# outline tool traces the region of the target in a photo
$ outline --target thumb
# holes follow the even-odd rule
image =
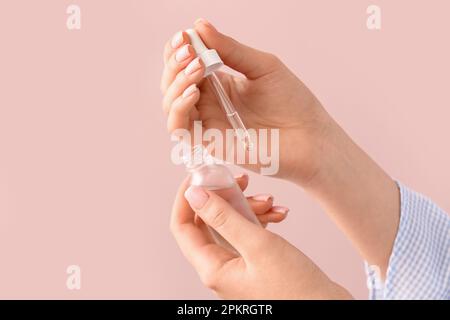
[[[221,58],[226,65],[240,72],[250,79],[255,79],[274,71],[280,64],[279,60],[274,55],[254,49],[238,42],[230,37],[218,32],[211,23],[203,19],[198,19],[195,23],[195,29],[200,36],[207,47],[217,50]]]
[[[198,186],[190,186],[184,194],[192,209],[201,217],[204,222],[215,230],[233,246],[241,255],[245,256],[251,254],[256,248],[265,231],[265,229],[249,221],[239,213],[226,201],[215,193]]]

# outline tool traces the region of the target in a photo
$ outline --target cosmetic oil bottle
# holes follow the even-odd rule
[[[190,175],[190,184],[194,186],[199,186],[214,192],[225,200],[239,213],[253,223],[260,225],[259,221],[240,188],[236,182],[230,170],[216,159],[209,155],[206,149],[200,145],[193,146],[192,152],[189,156],[184,158],[185,165]],[[233,248],[229,243],[213,229],[209,228],[210,232],[217,243],[232,250]]]

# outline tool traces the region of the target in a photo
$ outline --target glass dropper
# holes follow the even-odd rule
[[[247,150],[251,150],[253,146],[250,135],[248,131],[226,92],[218,76],[215,71],[224,66],[224,64],[221,59],[216,50],[207,48],[197,33],[194,29],[187,29],[186,32],[190,38],[193,47],[197,55],[203,62],[205,66],[205,77],[207,78],[216,97],[227,117],[228,121],[233,129],[237,138]]]

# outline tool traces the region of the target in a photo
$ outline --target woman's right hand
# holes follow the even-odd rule
[[[321,169],[321,162],[324,158],[322,144],[329,129],[334,123],[310,90],[275,56],[246,46],[220,33],[208,22],[201,19],[195,23],[195,29],[208,47],[216,49],[226,65],[244,74],[246,78],[234,77],[228,74],[221,74],[221,80],[239,114],[248,128],[259,129],[279,129],[280,138],[279,151],[279,170],[276,176],[303,184],[308,183]],[[170,132],[180,128],[192,130],[193,121],[202,120],[203,129],[215,128],[223,131],[230,126],[208,83],[204,79],[204,65],[195,55],[186,32],[179,32],[167,43],[164,54],[165,66],[160,87],[164,95],[163,108],[168,114],[168,128]],[[258,170],[259,166],[244,166],[253,170]]]

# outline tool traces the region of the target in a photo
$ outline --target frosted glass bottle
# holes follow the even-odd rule
[[[194,186],[200,186],[217,194],[225,200],[238,212],[250,221],[258,225],[260,225],[259,221],[249,204],[231,172],[225,165],[219,163],[202,148],[194,151],[195,155],[193,160],[185,163],[190,176],[190,184]],[[228,248],[233,248],[230,244],[212,228],[209,228],[210,232],[217,243]]]

